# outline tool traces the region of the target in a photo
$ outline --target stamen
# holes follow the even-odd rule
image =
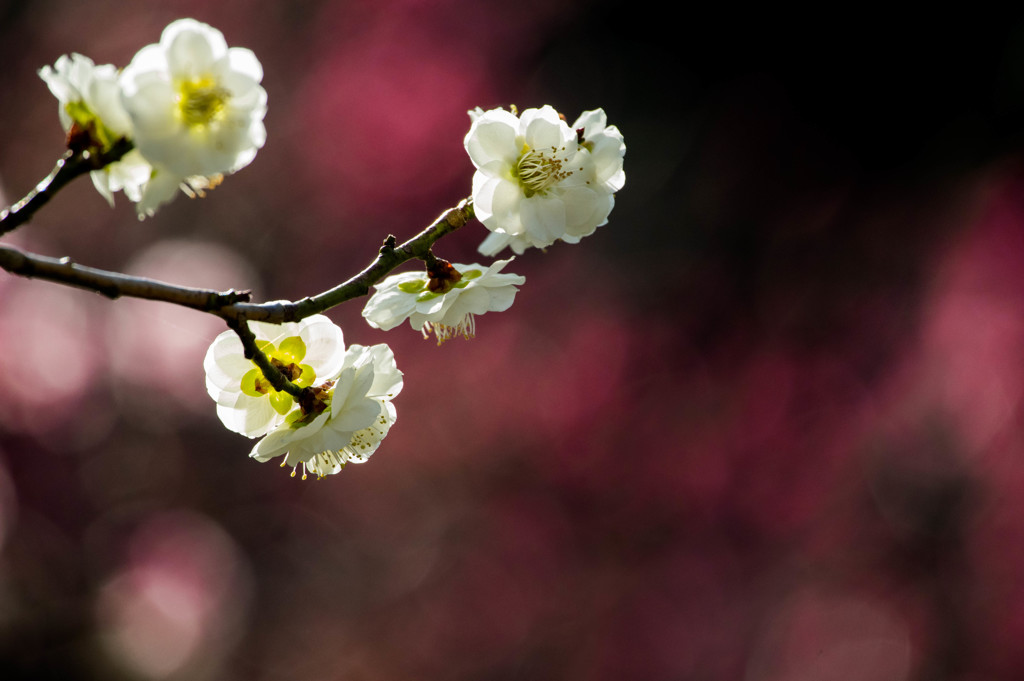
[[[475,316],[471,314],[467,314],[454,326],[445,325],[437,322],[425,322],[421,330],[424,338],[428,338],[431,331],[435,334],[439,346],[451,339],[461,335],[464,339],[469,340],[475,337]]]
[[[201,78],[196,80],[180,82],[178,86],[178,107],[181,118],[188,127],[208,125],[222,117],[227,101],[230,97],[230,92],[221,86],[212,78]]]
[[[205,198],[206,191],[214,189],[222,183],[224,178],[223,174],[216,174],[208,177],[202,176],[192,176],[187,178],[180,184],[180,188],[190,199],[201,198]]]
[[[572,170],[563,170],[564,159],[559,158],[559,152],[565,152],[564,146],[560,149],[552,146],[549,152],[537,149],[529,150],[520,157],[514,172],[527,198],[537,194],[544,194],[550,187],[572,175]]]

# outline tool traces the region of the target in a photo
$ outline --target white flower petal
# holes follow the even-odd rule
[[[494,162],[514,164],[520,151],[516,142],[518,132],[519,122],[512,113],[499,109],[488,113],[474,123],[464,142],[468,155],[478,168]]]
[[[526,230],[521,216],[523,196],[520,187],[515,183],[502,178],[497,178],[490,199],[490,217],[486,220],[480,220],[485,226],[509,234],[518,234]]]
[[[564,121],[560,119],[557,112],[551,107],[546,105],[538,109],[529,109],[523,112],[520,123],[524,138],[531,148],[537,149],[560,148],[575,137]]]
[[[545,247],[550,245],[564,233],[566,224],[566,209],[561,197],[534,196],[523,200],[521,204],[521,218],[526,234],[532,243],[538,247]]]
[[[251,438],[263,436],[280,421],[280,416],[271,406],[268,400],[255,400],[249,398],[252,403],[250,408],[242,410],[238,408],[217,404],[217,413],[223,424],[227,429]]]
[[[607,118],[603,109],[597,109],[583,112],[570,127],[574,130],[583,129],[585,138],[597,134],[607,127]]]
[[[316,436],[329,419],[329,415],[325,413],[319,416],[310,423],[299,428],[279,427],[275,429],[254,446],[250,454],[251,457],[263,462],[284,454],[298,442]]]
[[[252,50],[247,48],[233,47],[228,50],[229,70],[234,74],[245,76],[255,85],[261,82],[264,74],[262,66]],[[236,96],[242,94],[241,92],[235,92]]]
[[[177,78],[188,79],[201,78],[211,70],[214,64],[226,55],[228,49],[222,33],[217,29],[192,19],[182,19],[174,22],[166,27],[161,36],[160,45],[165,52],[170,72]]]
[[[490,289],[489,310],[500,312],[507,310],[513,304],[516,292],[515,288],[507,287]]]
[[[360,366],[369,365],[373,367],[372,375],[373,380],[366,390],[366,395],[375,398],[390,399],[399,393],[403,386],[403,373],[399,371],[391,348],[385,344],[380,344],[368,347],[353,345],[348,349],[355,357],[353,363]]]
[[[219,387],[224,388],[232,387],[237,390],[241,377],[254,367],[253,363],[244,357],[242,345],[234,331],[225,331],[217,337],[208,350],[204,359],[204,368],[207,378]]]
[[[381,290],[378,294],[373,295],[362,311],[362,315],[372,327],[388,331],[401,324],[411,314],[415,307],[415,297],[404,293],[397,288]]]
[[[165,204],[175,197],[181,184],[182,178],[163,169],[154,168],[152,176],[143,189],[141,197],[136,206],[136,210],[140,220],[147,216],[152,216],[160,206]]]
[[[332,429],[344,432],[353,432],[369,426],[380,411],[379,404],[375,401],[363,398],[350,405],[339,414],[332,422]]]
[[[110,185],[107,174],[101,170],[90,172],[91,179],[95,188],[108,203],[112,207],[114,207],[114,197]]]
[[[614,126],[608,129],[616,134],[606,134],[594,137],[591,153],[594,160],[596,180],[608,191],[613,192],[620,190],[625,185],[625,174],[623,170],[623,158],[625,150],[621,135]]]
[[[481,315],[492,309],[490,306],[492,296],[487,288],[479,287],[474,288],[468,288],[457,298],[457,304],[450,309],[451,316],[445,320],[457,325],[461,318],[468,314]]]
[[[321,379],[326,380],[334,376],[340,369],[343,362],[345,346],[342,330],[327,317],[323,315],[313,315],[305,320],[305,324],[299,329],[297,335],[304,341],[306,352],[303,362],[314,367]]]
[[[509,235],[499,232],[491,232],[478,247],[478,252],[486,256],[492,257],[506,248],[512,239]]]

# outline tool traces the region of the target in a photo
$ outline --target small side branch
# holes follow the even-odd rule
[[[399,246],[394,236],[389,236],[370,265],[346,282],[319,294],[296,301],[278,301],[266,303],[252,303],[250,291],[219,291],[181,286],[155,280],[75,264],[68,258],[54,258],[28,253],[12,247],[0,245],[0,267],[12,274],[44,280],[93,291],[112,299],[127,297],[165,302],[220,316],[231,324],[247,321],[262,321],[272,323],[294,322],[325,311],[347,301],[367,294],[372,286],[384,279],[393,269],[413,259],[429,261],[432,257],[431,247],[440,238],[458,229],[474,216],[471,201],[465,200],[457,206],[447,211],[417,235]]]
[[[388,237],[374,261],[365,269],[347,281],[323,293],[296,302],[293,307],[285,306],[283,319],[266,319],[273,322],[294,321],[323,312],[349,300],[368,294],[371,287],[384,279],[392,270],[414,258],[425,260],[432,258],[431,248],[437,240],[465,225],[474,215],[472,202],[468,198],[455,207],[446,211],[430,225],[414,237],[396,248],[394,236]]]
[[[49,175],[41,181],[21,200],[0,212],[0,235],[8,233],[26,222],[62,188],[78,176],[100,169],[111,163],[119,160],[133,148],[133,143],[123,137],[107,151],[102,153],[91,152],[87,150],[67,151],[57,163]]]

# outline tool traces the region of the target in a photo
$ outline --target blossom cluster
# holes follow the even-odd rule
[[[134,147],[118,161],[91,173],[94,186],[112,205],[114,192],[121,191],[135,204],[140,219],[151,216],[180,190],[193,197],[220,183],[223,177],[248,165],[265,142],[266,93],[262,86],[262,66],[250,49],[228,46],[221,31],[192,19],[180,19],[165,27],[159,42],[142,48],[122,71],[109,64],[99,66],[82,54],[63,55],[51,66],[41,68],[39,74],[59,102],[59,115],[70,145],[91,152],[108,152],[119,140],[128,139]]]
[[[38,72],[60,104],[58,111],[70,148],[84,157],[116,151],[117,160],[91,172],[94,187],[112,204],[118,191],[134,202],[140,220],[182,192],[197,196],[249,164],[265,143],[266,93],[262,86],[262,66],[251,50],[228,46],[221,31],[193,19],[181,19],[168,25],[157,43],[143,47],[123,70],[78,54],[66,55]],[[257,440],[249,456],[263,462],[282,456],[282,466],[319,478],[339,472],[348,464],[364,462],[376,451],[398,417],[392,399],[402,391],[403,376],[388,345],[345,345],[343,331],[325,316],[318,313],[293,323],[248,322],[248,330],[226,330],[213,341],[204,359],[207,392],[216,403],[218,418],[232,431]],[[517,254],[561,242],[576,243],[607,222],[617,191],[625,185],[623,137],[601,109],[584,112],[571,126],[551,105],[522,112],[474,109],[464,146],[476,170],[472,182],[473,213],[490,232],[478,251],[490,257],[509,247]],[[422,256],[426,271],[398,273],[377,281],[361,315],[372,328],[388,331],[405,323],[441,344],[456,337],[473,338],[478,316],[509,309],[525,277],[503,271],[513,258],[482,264],[448,263],[429,250]]]

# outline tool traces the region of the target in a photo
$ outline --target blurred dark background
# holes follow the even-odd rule
[[[625,135],[627,183],[608,224],[578,245],[527,253],[507,268],[527,278],[511,311],[478,318],[476,339],[437,346],[406,327],[385,334],[364,325],[358,301],[329,312],[353,344],[390,343],[406,379],[397,425],[371,462],[314,484],[246,458],[252,443],[223,429],[204,390],[201,357],[222,323],[197,313],[0,275],[0,679],[40,679],[863,680],[1013,680],[1024,675],[1024,159],[1024,13],[824,8],[818,13],[677,6],[672,16],[649,3],[428,0],[324,2],[0,2],[0,204],[16,201],[47,173],[63,148],[56,103],[35,71],[73,50],[123,67],[173,19],[190,15],[220,28],[230,44],[253,48],[265,67],[268,143],[253,163],[200,201],[181,197],[141,224],[124,199],[112,211],[82,178],[6,241],[37,252],[195,286],[253,288],[259,300],[299,297],[326,289],[364,266],[388,232],[405,239],[469,193],[472,168],[461,146],[471,107],[553,105],[569,117],[600,106]],[[472,263],[486,231],[472,224],[437,245],[441,257]]]

